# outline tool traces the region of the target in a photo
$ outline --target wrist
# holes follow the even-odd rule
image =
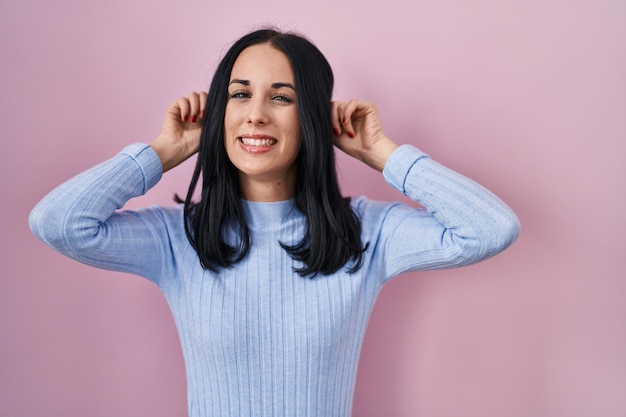
[[[385,166],[387,160],[391,155],[399,146],[389,138],[385,138],[374,145],[363,159],[366,164],[380,172],[382,172]]]
[[[176,166],[177,165],[173,161],[174,156],[171,151],[171,146],[167,146],[161,138],[162,137],[158,137],[150,143],[150,147],[154,150],[162,164],[162,169],[163,173],[167,172],[167,171]]]

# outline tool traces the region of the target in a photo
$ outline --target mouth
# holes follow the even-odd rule
[[[265,135],[259,135],[253,134],[251,135],[241,136],[237,138],[240,143],[242,149],[250,153],[258,154],[267,152],[271,150],[274,145],[278,142],[275,138]]]
[[[239,141],[243,144],[248,146],[263,147],[269,147],[275,144],[277,141],[276,139],[269,137],[238,137]]]

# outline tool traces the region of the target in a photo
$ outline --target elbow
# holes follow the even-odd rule
[[[73,213],[65,207],[61,208],[50,205],[43,201],[33,208],[29,215],[28,222],[31,230],[34,235],[45,244],[61,253],[71,257],[80,247],[80,245],[89,240],[92,231],[91,224],[83,221]]]
[[[74,211],[65,207],[61,209],[59,207],[49,206],[45,202],[37,205],[29,215],[29,226],[33,234],[40,240],[48,246],[63,255],[83,263],[94,265],[92,258],[102,251],[104,229],[102,224],[95,219],[82,213]]]
[[[56,217],[40,203],[32,209],[28,219],[30,230],[37,238],[53,248],[57,248],[61,246],[63,241],[63,231],[62,225]]]
[[[29,215],[28,220],[29,227],[32,233],[40,240],[44,240],[45,232],[45,219],[46,215],[41,209],[39,204],[31,210]]]
[[[510,218],[507,224],[503,229],[503,233],[505,244],[502,250],[504,250],[515,242],[519,236],[521,228],[521,223],[518,217],[512,212],[511,213]]]
[[[460,258],[460,265],[467,265],[477,263],[490,258],[502,252],[514,243],[518,238],[520,231],[520,222],[516,215],[512,212],[505,217],[498,220],[493,219],[479,228],[475,229],[472,233],[465,236],[458,245],[459,249],[458,254]]]
[[[489,258],[505,250],[515,242],[519,236],[520,232],[521,224],[518,217],[511,211],[508,214],[498,221],[493,221],[493,227],[489,228],[487,233],[485,233],[485,238],[482,243],[484,258]]]

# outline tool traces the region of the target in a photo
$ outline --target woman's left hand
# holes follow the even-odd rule
[[[350,100],[349,102],[333,101],[331,109],[331,121],[335,135],[335,145],[348,154],[362,161],[371,167],[382,172],[387,159],[398,146],[383,132],[378,111],[372,103],[360,100]]]

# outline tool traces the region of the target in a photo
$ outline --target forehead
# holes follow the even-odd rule
[[[250,81],[251,84],[258,83],[263,83],[288,82],[293,84],[294,80],[293,71],[289,59],[283,52],[268,44],[260,44],[248,47],[241,52],[234,64],[231,73],[231,79],[244,79]]]

